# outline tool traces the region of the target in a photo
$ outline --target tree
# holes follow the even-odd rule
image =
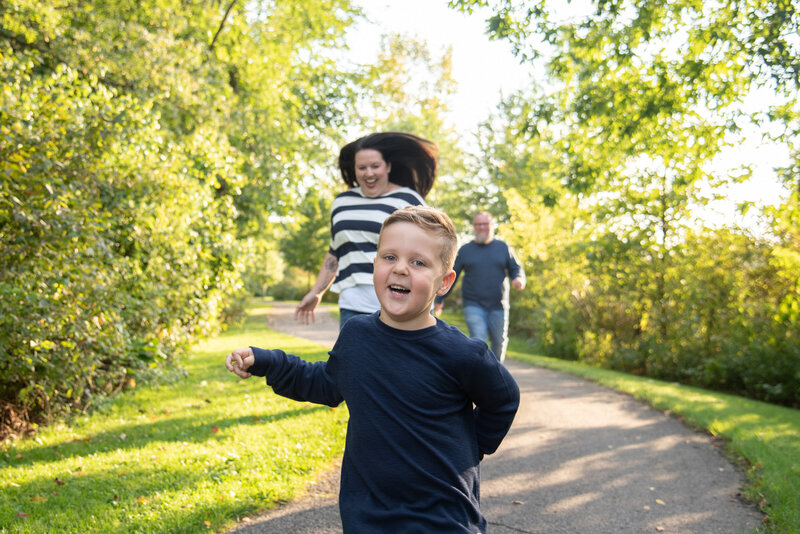
[[[340,71],[330,58],[331,50],[344,46],[343,31],[359,13],[346,1],[218,3],[153,0],[138,3],[13,0],[0,4],[0,100],[0,179],[3,188],[0,197],[0,307],[4,309],[0,332],[0,401],[32,420],[42,420],[71,409],[81,410],[138,379],[154,376],[196,336],[218,331],[227,306],[241,294],[242,274],[251,262],[247,251],[269,250],[269,230],[269,214],[285,212],[307,167],[329,152],[320,148],[338,141],[327,131],[346,122],[361,81],[357,73]]]
[[[562,198],[578,201],[571,252],[580,256],[564,264],[580,268],[560,292],[571,292],[573,309],[580,312],[578,357],[629,370],[697,383],[709,376],[717,363],[747,360],[724,380],[715,380],[716,387],[746,390],[749,394],[790,403],[798,401],[782,394],[789,382],[775,374],[755,372],[766,354],[776,362],[798,361],[782,338],[794,339],[796,328],[788,327],[781,315],[765,312],[777,302],[796,302],[792,254],[785,254],[796,221],[788,210],[780,213],[782,224],[773,224],[773,232],[782,236],[773,252],[740,230],[732,236],[713,233],[694,217],[695,209],[719,195],[723,185],[749,177],[748,167],[723,175],[712,166],[725,146],[736,146],[746,128],[758,128],[791,147],[797,140],[800,45],[796,38],[800,24],[797,2],[766,3],[755,0],[735,0],[721,3],[593,1],[590,14],[559,20],[560,11],[543,2],[493,1],[487,31],[493,37],[509,40],[523,61],[542,61],[550,77],[543,91],[529,91],[506,100],[501,116],[514,140],[514,150],[493,150],[487,165],[498,188],[513,181],[531,161],[548,162],[542,169],[564,188],[550,188]],[[747,296],[748,301],[732,303],[713,291],[716,284]],[[714,353],[702,353],[711,340],[734,334],[740,347],[714,345]],[[786,289],[784,296],[759,290],[759,275]],[[723,271],[708,270],[708,278],[693,276],[692,267],[712,263]],[[769,94],[754,111],[743,104],[747,96]],[[702,335],[685,323],[686,316],[704,318]],[[461,0],[450,4],[469,11],[488,2]],[[739,313],[708,321],[716,306]],[[526,189],[533,192],[547,185],[536,175]],[[730,246],[737,254],[714,254],[715,246]],[[550,149],[556,158],[529,157]],[[758,375],[758,387],[745,377]],[[714,277],[739,271],[741,276]],[[568,305],[564,298],[549,301]]]

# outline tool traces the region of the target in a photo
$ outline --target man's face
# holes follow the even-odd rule
[[[477,214],[473,220],[473,225],[475,237],[474,240],[480,244],[485,244],[489,242],[493,239],[494,224],[491,218],[485,214]]]

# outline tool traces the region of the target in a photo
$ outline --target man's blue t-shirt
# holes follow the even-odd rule
[[[462,300],[478,304],[488,310],[499,310],[508,308],[509,298],[509,286],[508,279],[514,279],[518,277],[524,277],[524,273],[512,250],[503,240],[494,239],[487,244],[479,244],[473,240],[463,245],[459,250],[453,268],[456,272],[457,278],[447,295],[443,297],[437,297],[436,302],[441,303],[452,291],[457,281],[461,279]]]

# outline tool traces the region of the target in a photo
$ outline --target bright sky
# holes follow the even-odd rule
[[[453,46],[453,76],[458,82],[458,90],[453,105],[453,121],[459,129],[471,130],[493,110],[502,92],[507,95],[527,82],[527,68],[520,65],[511,52],[511,47],[504,41],[490,41],[484,32],[485,26],[484,17],[479,14],[467,15],[447,7],[447,0],[361,0],[368,17],[379,26],[362,28],[357,37],[359,44],[368,43],[364,50],[353,49],[367,61],[373,61],[378,47],[381,34],[395,32],[423,38],[434,55],[441,54],[447,46]]]
[[[378,25],[358,28],[352,47],[358,61],[370,62],[374,60],[382,33],[401,33],[424,38],[433,54],[440,52],[447,46],[453,46],[453,74],[458,83],[457,95],[453,103],[453,121],[460,131],[469,132],[493,110],[500,98],[529,83],[530,67],[520,65],[511,52],[511,47],[504,41],[490,41],[485,34],[485,16],[478,12],[470,15],[448,8],[446,0],[361,0],[368,17]],[[785,152],[768,146],[762,146],[758,140],[751,140],[722,159],[725,167],[744,162],[755,162],[753,179],[748,183],[735,187],[729,196],[736,202],[748,200],[764,204],[774,204],[780,200],[781,189],[777,184],[772,166],[785,164],[788,158]],[[723,209],[726,220],[735,215],[728,209]]]

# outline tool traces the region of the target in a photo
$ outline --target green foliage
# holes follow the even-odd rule
[[[236,519],[257,514],[297,496],[342,454],[348,413],[345,406],[336,409],[293,401],[273,394],[260,378],[242,380],[227,371],[222,361],[229,350],[257,342],[280,347],[310,361],[326,358],[326,351],[319,345],[268,331],[264,301],[248,301],[248,318],[242,327],[231,329],[220,336],[194,345],[188,355],[178,358],[186,377],[168,387],[140,386],[106,402],[92,412],[42,430],[38,435],[0,445],[0,533],[122,533],[139,532],[184,533],[223,532],[233,527]]]
[[[324,193],[320,194],[319,188],[314,188],[307,191],[294,213],[293,223],[289,225],[286,235],[281,241],[281,248],[285,259],[288,265],[312,273],[319,270],[330,243],[330,214],[332,199],[330,195]]]
[[[230,3],[226,12],[218,4],[154,0],[136,3],[13,0],[0,4],[0,178],[3,192],[0,196],[0,304],[4,311],[0,325],[0,404],[40,419],[87,407],[131,382],[167,370],[171,356],[185,347],[189,339],[218,331],[222,320],[234,318],[244,279],[252,291],[275,283],[283,273],[269,216],[285,213],[306,170],[329,158],[328,148],[339,142],[326,132],[347,122],[362,80],[355,74],[340,71],[330,58],[330,51],[343,46],[343,32],[358,13],[347,1]]]
[[[191,337],[213,332],[225,299],[237,289],[230,222],[223,214],[231,209],[230,198],[216,196],[186,170],[194,164],[215,165],[214,152],[204,152],[198,138],[187,155],[182,147],[164,143],[151,109],[102,87],[95,81],[81,81],[70,68],[60,67],[47,77],[34,77],[32,61],[23,66],[4,55],[8,75],[4,78],[3,125],[7,139],[0,164],[3,194],[0,198],[0,229],[4,253],[0,270],[0,297],[4,311],[0,339],[3,375],[0,396],[6,402],[19,401],[21,408],[54,416],[68,408],[86,408],[95,398],[118,390],[128,379],[155,367]]]
[[[513,303],[512,326],[530,337],[547,353],[640,374],[736,392],[779,403],[800,405],[800,359],[797,352],[798,318],[797,217],[791,201],[772,213],[771,235],[756,237],[741,229],[708,229],[695,216],[699,207],[720,196],[724,186],[750,177],[748,167],[722,174],[713,164],[725,146],[739,143],[742,128],[760,127],[786,146],[797,146],[798,41],[800,22],[796,1],[769,5],[752,0],[736,0],[712,6],[695,2],[592,2],[592,11],[567,19],[541,2],[500,1],[491,4],[490,35],[509,40],[524,60],[541,59],[551,77],[545,89],[533,88],[506,99],[495,118],[482,128],[482,170],[489,179],[495,213],[507,217],[528,274],[528,290]],[[485,2],[461,1],[451,3],[467,11]],[[786,184],[796,185],[796,175],[791,168],[782,171]],[[758,91],[761,100],[749,108],[741,104]]]

